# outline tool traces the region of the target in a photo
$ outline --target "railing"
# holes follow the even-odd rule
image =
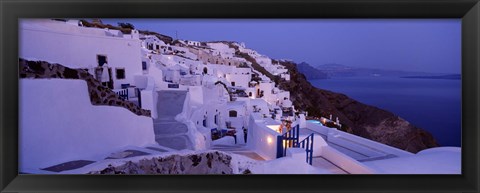
[[[179,84],[168,84],[168,88],[179,88]]]
[[[296,147],[301,147],[301,148],[305,149],[306,153],[306,162],[312,165],[313,151],[313,139],[314,134],[313,133],[309,135],[308,136],[298,143]]]
[[[120,98],[124,100],[128,100],[128,89],[123,89],[119,90],[114,90],[115,93],[120,96]]]
[[[313,153],[313,147],[314,135],[313,133],[309,135],[305,138],[303,140],[299,141],[299,125],[296,125],[296,126],[289,130],[283,134],[278,136],[277,139],[277,158],[283,157],[286,156],[286,152],[288,148],[292,148],[292,147],[305,149],[306,153],[306,162],[311,165],[312,165]]]
[[[296,147],[297,144],[299,140],[299,125],[297,125],[283,134],[279,136],[278,135],[277,146],[277,158],[285,156],[287,148],[292,147]]]

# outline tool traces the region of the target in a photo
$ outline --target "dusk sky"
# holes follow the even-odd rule
[[[231,41],[244,42],[246,46],[275,59],[290,59],[296,62],[304,61],[313,65],[318,65],[332,63],[342,64],[355,67],[360,67],[416,71],[448,73],[460,73],[461,67],[461,19],[422,19],[401,20],[333,19],[307,19],[290,20],[226,19],[101,19],[105,23],[115,25],[119,22],[127,22],[132,24],[138,29],[155,31],[175,38],[175,32],[178,32],[178,38],[187,40],[206,41],[226,40]]]

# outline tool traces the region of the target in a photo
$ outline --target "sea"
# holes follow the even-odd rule
[[[405,78],[395,77],[370,77],[356,77],[309,80],[315,87],[344,94],[360,102],[380,108],[391,112],[401,117],[417,127],[424,129],[430,132],[441,146],[461,146],[461,80],[438,79]]]

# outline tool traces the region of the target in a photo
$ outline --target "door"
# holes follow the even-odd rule
[[[99,68],[100,67],[104,65],[106,62],[107,64],[107,56],[103,55],[97,55],[97,60]]]

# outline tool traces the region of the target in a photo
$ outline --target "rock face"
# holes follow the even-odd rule
[[[288,69],[291,75],[291,81],[280,80],[278,83],[281,89],[290,91],[292,101],[297,109],[307,110],[310,116],[314,116],[319,117],[321,116],[328,117],[331,113],[334,117],[338,117],[342,125],[342,130],[366,138],[411,152],[415,153],[424,149],[438,146],[437,142],[430,133],[413,125],[390,112],[358,102],[342,94],[316,88],[307,81],[305,76],[297,70],[296,65],[292,62],[281,61],[280,63]]]
[[[303,62],[301,63],[296,65],[297,68],[299,72],[305,75],[307,79],[325,79],[329,78],[327,74],[313,67],[307,63]]]
[[[165,157],[147,159],[143,159],[137,162],[129,161],[122,165],[114,167],[110,165],[103,170],[90,172],[89,174],[233,174],[233,170],[231,166],[232,156],[216,151],[213,152],[208,152],[190,155],[173,155]]]
[[[330,113],[334,117],[338,117],[342,126],[341,130],[394,147],[415,153],[424,149],[438,146],[438,144],[430,133],[420,128],[416,127],[405,120],[397,116],[390,112],[358,102],[342,94],[316,88],[307,81],[306,76],[299,71],[296,64],[290,61],[275,61],[286,67],[289,70],[291,81],[286,81],[278,76],[275,76],[267,71],[257,63],[252,57],[247,54],[239,52],[238,46],[229,43],[230,47],[235,49],[237,56],[242,57],[252,63],[252,68],[262,73],[274,81],[279,88],[290,92],[291,99],[296,109],[308,111],[309,115],[313,117],[329,117]]]
[[[152,113],[148,110],[142,109],[132,102],[121,99],[116,93],[105,87],[101,85],[101,82],[100,82],[87,72],[81,69],[72,69],[59,64],[51,64],[47,62],[41,61],[28,61],[23,59],[19,59],[19,68],[20,78],[48,78],[71,79],[79,79],[84,80],[87,82],[91,103],[94,105],[101,105],[116,106],[123,107],[138,115],[141,115],[150,117]]]

